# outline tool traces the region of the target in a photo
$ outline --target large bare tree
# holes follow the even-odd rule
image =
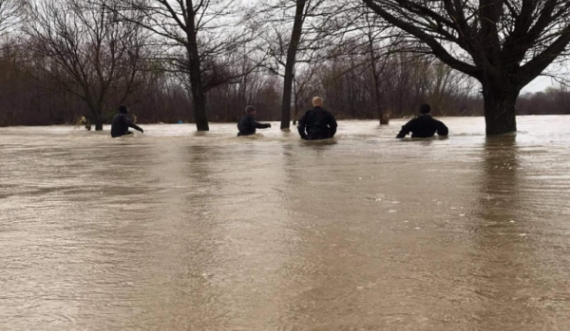
[[[570,42],[570,2],[565,0],[375,0],[361,0],[371,9],[389,23],[403,30],[426,46],[429,52],[451,67],[477,79],[481,83],[485,104],[486,131],[489,136],[516,131],[515,104],[522,88],[543,72],[546,68],[566,51]]]
[[[117,14],[150,31],[157,37],[157,44],[162,46],[160,52],[157,56],[171,64],[171,69],[187,76],[192,101],[194,118],[198,131],[209,131],[207,111],[207,91],[219,85],[237,78],[229,74],[228,54],[234,53],[253,36],[245,28],[239,26],[238,3],[234,0],[114,0],[118,5]],[[104,2],[104,0],[88,0],[92,2]]]
[[[42,61],[39,72],[34,73],[50,82],[50,88],[73,94],[85,102],[90,110],[87,116],[95,126],[96,130],[102,130],[107,112],[125,101],[139,86],[145,63],[142,55],[145,38],[137,25],[120,19],[102,6],[93,7],[80,0],[48,0],[34,1],[28,1],[27,11],[30,17],[25,29],[29,36],[32,50],[38,55],[37,61]]]

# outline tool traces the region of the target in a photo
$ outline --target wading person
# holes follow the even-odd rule
[[[307,111],[304,116],[299,119],[298,126],[298,131],[302,139],[307,140],[315,140],[326,139],[334,137],[337,129],[337,123],[333,115],[323,108],[323,98],[316,96],[312,100],[313,109]]]
[[[252,135],[256,133],[256,129],[263,129],[270,128],[272,124],[266,123],[260,123],[256,121],[255,117],[256,113],[256,107],[249,105],[245,109],[245,115],[239,121],[237,126],[239,131],[237,136],[245,136]]]
[[[111,134],[113,138],[122,136],[127,135],[132,135],[133,133],[129,131],[129,127],[137,130],[144,134],[144,130],[135,124],[129,119],[128,114],[128,108],[122,104],[119,108],[119,113],[114,116],[112,121]]]
[[[403,126],[396,138],[404,138],[407,134],[412,133],[412,138],[426,138],[433,137],[436,132],[440,136],[448,136],[448,129],[443,122],[439,121],[435,119],[430,115],[431,107],[427,104],[422,104],[420,107],[420,115],[411,120]]]

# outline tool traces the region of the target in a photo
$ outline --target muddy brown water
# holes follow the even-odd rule
[[[486,139],[483,118],[443,118],[452,131],[448,139],[398,141],[393,138],[403,122],[394,120],[389,127],[380,127],[374,121],[343,121],[336,141],[318,144],[301,142],[295,132],[283,133],[275,127],[254,138],[235,138],[235,124],[214,124],[210,133],[197,134],[192,125],[144,125],[147,134],[112,140],[107,133],[83,132],[70,127],[0,128],[0,330],[533,330],[570,330],[570,117],[519,117],[519,134]]]

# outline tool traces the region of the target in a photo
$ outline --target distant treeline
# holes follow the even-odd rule
[[[427,102],[432,105],[434,116],[479,116],[483,114],[483,102],[475,86],[463,76],[437,62],[415,57],[403,53],[388,60],[380,76],[381,106],[393,119],[415,114],[420,103]],[[89,110],[85,102],[70,91],[54,89],[50,78],[35,67],[44,63],[33,55],[25,52],[26,47],[6,42],[0,51],[0,126],[70,124],[77,123],[80,117],[89,115]],[[300,68],[294,92],[294,118],[298,118],[309,107],[312,96],[321,94],[325,99],[326,105],[339,119],[378,119],[374,98],[374,83],[370,68],[358,64],[356,60],[337,59],[329,61],[319,66]],[[222,84],[208,91],[208,113],[212,122],[234,122],[241,116],[246,105],[251,104],[259,108],[258,117],[262,120],[280,120],[281,78],[257,70],[236,81]],[[139,84],[125,101],[140,123],[162,123],[192,122],[191,111],[192,104],[187,87],[177,76],[159,70],[143,76],[146,81]],[[542,114],[570,114],[570,91],[559,89],[550,89],[544,92],[521,95],[517,105],[519,115]],[[116,110],[114,106],[104,110],[104,117],[107,123]],[[115,105],[119,104],[119,96],[111,95],[110,100],[116,100]],[[235,63],[237,69],[244,63]]]
[[[441,62],[417,40],[386,22],[366,5],[347,0],[311,3],[303,0],[289,2],[273,0],[243,4],[231,0],[199,1],[61,0],[0,0],[0,126],[29,125],[77,124],[83,117],[101,131],[103,124],[109,122],[119,105],[126,104],[138,123],[163,123],[194,122],[199,131],[209,131],[208,122],[236,122],[247,104],[257,106],[259,120],[281,121],[281,128],[287,128],[309,108],[312,97],[318,95],[324,98],[326,107],[339,119],[376,119],[385,124],[388,118],[406,117],[416,114],[420,103],[430,103],[434,116],[478,116],[492,113],[504,105],[494,99],[484,105],[480,77],[469,70],[456,71]],[[566,114],[567,90],[549,90],[543,93],[528,94],[518,98],[518,114]],[[507,132],[515,127],[515,122],[504,118],[490,133]],[[508,93],[510,112],[518,92]],[[502,90],[486,87],[487,96]]]
[[[529,93],[520,96],[517,102],[517,115],[546,115],[550,114],[563,115],[570,114],[570,91],[566,88],[558,88],[560,89],[550,88],[543,92]]]
[[[89,117],[90,111],[87,103],[71,90],[60,88],[40,67],[50,63],[27,50],[26,44],[5,42],[0,52],[0,126],[31,125],[74,124],[83,116]],[[482,100],[474,93],[464,77],[436,62],[401,54],[388,60],[380,76],[381,106],[393,118],[414,114],[422,101],[432,103],[435,115],[482,115]],[[352,62],[337,58],[317,66],[300,67],[294,90],[294,120],[310,107],[311,96],[322,95],[328,108],[340,119],[378,119],[378,113],[374,100],[374,82],[369,68],[358,64],[355,58]],[[103,120],[108,123],[121,101],[129,106],[139,123],[162,123],[192,122],[192,104],[188,87],[178,75],[166,72],[157,68],[155,72],[149,71],[139,77],[139,81],[125,100],[121,100],[122,90],[112,89],[103,112]],[[258,117],[263,120],[279,120],[282,85],[280,77],[269,74],[262,70],[255,70],[238,80],[226,82],[209,90],[207,108],[210,120],[216,122],[234,122],[241,116],[246,105],[251,104],[259,108]],[[238,70],[245,64],[236,62],[234,70]]]

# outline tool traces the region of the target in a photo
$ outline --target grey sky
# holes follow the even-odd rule
[[[549,87],[559,87],[560,85],[553,80],[553,79],[549,77],[539,76],[526,86],[523,88],[522,93],[531,92],[537,92],[542,91],[548,88]]]

